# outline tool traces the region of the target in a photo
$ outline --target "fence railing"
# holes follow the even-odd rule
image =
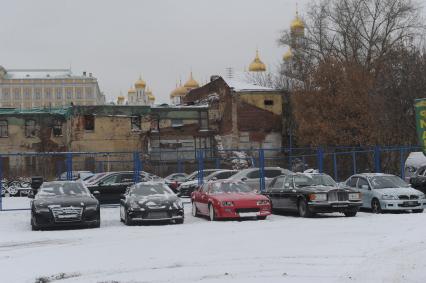
[[[139,181],[141,170],[164,177],[172,173],[181,172],[189,173],[199,170],[199,183],[203,182],[203,169],[240,169],[250,167],[259,167],[260,174],[259,189],[265,189],[264,167],[276,166],[295,171],[303,171],[309,168],[315,169],[328,174],[338,181],[342,181],[354,174],[364,172],[384,172],[405,177],[404,164],[409,152],[422,150],[417,146],[369,146],[367,147],[286,148],[234,149],[219,150],[214,148],[209,148],[193,150],[164,150],[157,152],[44,152],[5,153],[0,154],[0,180],[2,180],[2,196],[11,195],[6,185],[15,180],[29,180],[33,176],[41,176],[46,180],[64,179],[71,180],[84,171],[89,171],[95,173],[117,171],[132,171],[134,175],[134,183]],[[18,191],[24,192],[25,186],[19,187],[18,182],[14,182],[14,194]],[[0,211],[2,208],[2,198],[0,198]]]

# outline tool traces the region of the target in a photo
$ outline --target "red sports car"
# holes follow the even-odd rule
[[[266,219],[267,216],[271,214],[271,205],[269,199],[262,195],[257,194],[248,186],[241,182],[222,180],[221,181],[209,182],[200,187],[198,190],[193,192],[191,196],[192,200],[192,216],[206,215],[212,221],[222,218],[249,218]]]

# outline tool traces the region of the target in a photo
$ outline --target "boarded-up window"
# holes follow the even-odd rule
[[[95,119],[93,115],[85,115],[84,118],[84,126],[85,130],[90,131],[94,131],[95,125]]]
[[[32,137],[36,136],[36,124],[35,120],[30,119],[26,119],[28,120],[25,120],[25,136],[28,137]]]
[[[264,105],[267,106],[273,106],[274,105],[274,101],[272,100],[264,100]]]
[[[0,138],[1,136],[3,138],[8,137],[8,121],[6,120],[0,120]]]
[[[200,113],[200,118],[199,122],[200,126],[200,130],[208,130],[208,113],[205,111],[201,112]]]
[[[52,131],[53,129],[53,135],[56,136],[62,136],[62,121],[58,119],[54,119],[53,122]]]
[[[131,117],[131,131],[141,131],[141,117],[139,116],[135,116]]]

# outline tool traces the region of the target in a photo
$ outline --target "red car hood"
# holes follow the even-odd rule
[[[222,193],[220,194],[210,195],[210,198],[216,199],[216,200],[221,202],[224,201],[234,201],[232,202],[239,201],[253,201],[264,200],[268,200],[268,198],[262,195],[261,195],[254,193]]]

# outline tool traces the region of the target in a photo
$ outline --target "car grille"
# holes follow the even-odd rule
[[[53,214],[55,222],[74,222],[81,221],[83,209],[82,207],[54,207],[56,208],[51,208],[51,210]]]
[[[408,200],[409,198],[409,196],[407,195],[399,195],[399,199],[404,200]]]
[[[236,212],[239,213],[254,212],[259,212],[259,208],[238,208],[237,207]]]
[[[155,212],[149,212],[146,217],[146,219],[161,219],[168,218],[170,217],[168,213],[164,211],[157,211]]]
[[[334,190],[336,191],[332,191],[328,192],[328,201],[348,201],[348,193],[346,191]]]

